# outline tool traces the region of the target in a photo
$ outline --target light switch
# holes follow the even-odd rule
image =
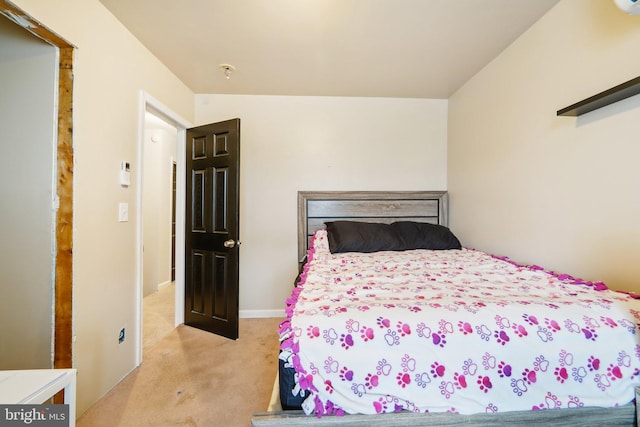
[[[119,222],[128,222],[128,203],[121,202],[120,204],[119,202]]]

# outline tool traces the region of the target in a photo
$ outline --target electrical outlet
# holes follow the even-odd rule
[[[123,327],[120,331],[118,340],[119,344],[121,344],[125,341],[126,337],[125,332],[125,328]]]

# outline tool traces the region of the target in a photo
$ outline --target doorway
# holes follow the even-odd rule
[[[143,303],[143,353],[154,345],[173,329],[175,316],[174,301],[175,286],[172,271],[175,255],[172,246],[173,208],[175,204],[173,191],[174,181],[173,171],[175,162],[177,145],[177,128],[152,113],[146,110],[143,142],[142,197],[143,275],[142,279]]]
[[[57,144],[53,148],[53,155],[56,166],[53,171],[57,211],[55,217],[54,254],[53,325],[53,368],[71,368],[73,361],[72,295],[73,259],[73,174],[74,170],[72,137],[73,133],[73,86],[74,46],[35,20],[28,14],[7,0],[0,0],[0,14],[48,44],[57,48],[56,66],[58,70],[57,79],[57,95],[53,101],[57,106],[57,131],[55,139]]]
[[[53,314],[53,272],[54,222],[51,213],[54,197],[53,172],[54,168],[55,124],[51,119],[56,113],[55,91],[57,52],[55,48],[9,20],[0,18],[0,109],[0,146],[2,153],[0,160],[0,192],[2,196],[2,211],[0,225],[0,269],[4,283],[0,295],[0,335],[5,343],[0,350],[0,370],[18,369],[53,368],[51,349],[53,341],[51,322]]]
[[[136,327],[138,339],[135,364],[139,365],[142,361],[145,334],[144,327],[144,295],[153,289],[154,283],[166,295],[167,287],[173,290],[173,313],[172,320],[162,320],[171,330],[184,321],[184,212],[185,200],[185,148],[184,143],[186,131],[190,124],[154,98],[145,92],[141,92],[139,115],[138,162],[135,169],[141,173],[136,174],[136,194],[137,206],[141,207],[136,213],[138,279],[137,321]],[[175,251],[171,256],[171,229],[156,235],[169,243],[149,247],[155,244],[153,239],[147,240],[144,236],[150,233],[144,231],[150,226],[145,219],[145,201],[147,190],[154,191],[153,187],[145,180],[162,175],[166,176],[166,185],[158,185],[158,192],[167,195],[164,200],[166,221],[171,228],[171,202],[177,207],[175,214]],[[160,269],[167,268],[169,276],[164,273],[149,272],[149,262],[145,262],[145,253],[153,252],[162,246],[169,248],[160,250],[166,258]],[[159,144],[173,147],[169,153],[155,159],[146,159],[161,151],[163,147]],[[159,162],[155,165],[160,171],[158,176],[152,169],[147,177],[147,160]],[[175,260],[175,280],[171,281],[171,257]],[[146,132],[148,125],[157,129],[163,128],[163,133]],[[171,197],[173,184],[171,181],[172,169],[175,174],[175,196]],[[145,276],[151,276],[150,285],[145,292]],[[152,145],[151,151],[145,152],[145,139]],[[155,124],[147,123],[153,119]],[[154,135],[156,141],[150,141]]]

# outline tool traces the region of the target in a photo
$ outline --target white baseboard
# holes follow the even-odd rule
[[[284,318],[286,317],[284,309],[276,309],[274,310],[239,310],[239,318]]]
[[[160,290],[172,284],[174,282],[170,281],[166,281],[157,285],[157,289]]]

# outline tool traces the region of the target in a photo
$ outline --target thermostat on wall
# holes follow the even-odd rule
[[[123,186],[129,186],[130,184],[130,166],[129,162],[123,161],[121,165],[120,176],[120,184]]]

